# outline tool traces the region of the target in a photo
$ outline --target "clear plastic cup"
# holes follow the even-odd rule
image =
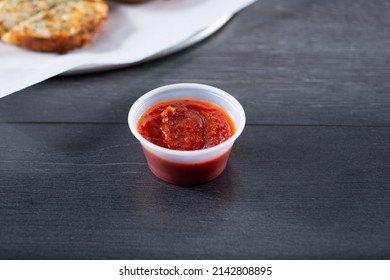
[[[177,185],[197,185],[205,183],[212,180],[221,174],[225,168],[229,157],[230,152],[236,139],[240,136],[245,126],[246,119],[244,110],[240,103],[232,96],[223,90],[207,85],[187,83],[164,86],[153,90],[143,95],[134,103],[129,112],[128,118],[128,122],[130,129],[133,134],[140,142],[149,167],[153,174],[159,178],[169,183]],[[158,102],[175,99],[188,98],[202,100],[210,102],[220,107],[230,116],[235,126],[235,132],[228,140],[213,147],[200,150],[186,151],[182,151],[165,148],[156,145],[143,138],[137,129],[138,122],[142,114],[152,106]]]

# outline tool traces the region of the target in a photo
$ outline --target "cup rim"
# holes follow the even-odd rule
[[[156,88],[144,94],[135,101],[131,107],[128,114],[128,124],[131,131],[141,144],[150,150],[155,150],[161,153],[170,154],[176,156],[199,156],[232,146],[234,142],[240,135],[245,127],[246,117],[244,109],[237,99],[225,91],[215,87],[208,85],[196,83],[178,83],[176,84],[170,84]],[[180,89],[185,89],[187,88],[210,91],[213,94],[220,96],[232,103],[237,110],[240,117],[240,124],[233,121],[235,126],[235,132],[229,139],[215,146],[208,148],[197,150],[175,150],[159,146],[147,140],[138,132],[136,124],[138,123],[139,119],[135,122],[131,120],[137,109],[141,104],[152,98],[156,95],[160,94],[165,91]],[[211,102],[220,107],[220,105]]]

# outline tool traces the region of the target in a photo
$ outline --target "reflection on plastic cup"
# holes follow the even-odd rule
[[[231,95],[217,88],[205,85],[185,83],[187,84],[175,84],[162,87],[153,90],[140,97],[133,105],[130,110],[128,117],[129,127],[133,134],[140,142],[149,167],[153,174],[159,178],[169,183],[179,185],[196,185],[208,182],[220,175],[226,167],[230,152],[235,141],[243,131],[245,124],[245,113],[239,102]],[[235,132],[228,140],[213,147],[200,150],[188,151],[181,151],[164,148],[156,145],[143,138],[137,129],[138,122],[142,114],[149,108],[158,102],[182,98],[189,98],[207,101],[217,105],[229,114],[235,126]]]

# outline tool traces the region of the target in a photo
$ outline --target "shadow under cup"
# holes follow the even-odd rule
[[[234,97],[222,90],[206,85],[185,83],[187,84],[176,84],[160,87],[149,92],[140,97],[133,105],[130,110],[128,117],[129,127],[133,134],[140,142],[149,167],[153,174],[159,178],[169,183],[177,185],[197,185],[205,183],[212,180],[221,174],[225,168],[235,140],[239,137],[245,126],[245,113],[241,105]],[[138,122],[143,113],[155,104],[163,101],[183,98],[188,98],[202,100],[210,102],[222,108],[231,118],[235,126],[235,132],[228,140],[213,147],[201,150],[187,151],[181,151],[164,148],[156,145],[143,138],[137,129]]]

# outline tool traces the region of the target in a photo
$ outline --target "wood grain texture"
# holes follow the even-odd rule
[[[390,257],[390,241],[388,233],[390,229],[390,154],[390,130],[386,128],[288,127],[249,126],[236,144],[227,169],[217,180],[203,186],[192,188],[167,185],[151,175],[145,163],[140,147],[130,135],[126,125],[60,125],[2,124],[0,128],[1,141],[0,156],[1,199],[0,258],[54,259],[58,258],[171,259],[224,259],[266,258],[277,259],[372,258],[381,259]]]
[[[231,93],[241,101],[248,112],[248,122],[254,124],[271,124],[382,125],[389,126],[390,112],[390,71],[388,66],[390,62],[390,16],[390,5],[388,0],[332,0],[328,1],[314,0],[262,0],[240,13],[222,30],[206,41],[190,49],[167,58],[132,68],[92,75],[52,79],[5,98],[0,101],[0,121],[87,122],[126,122],[126,115],[130,106],[137,97],[154,88],[166,84],[182,82],[198,82],[218,86]]]

